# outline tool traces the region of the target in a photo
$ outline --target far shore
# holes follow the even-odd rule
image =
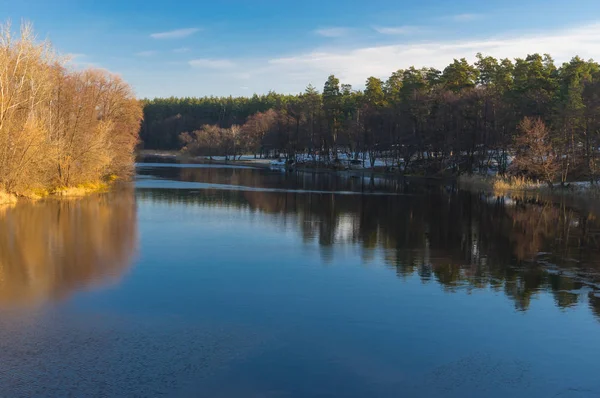
[[[458,177],[459,184],[462,188],[472,190],[492,192],[499,195],[531,193],[538,194],[567,195],[592,197],[596,198],[600,197],[600,186],[587,181],[572,181],[564,184],[556,183],[551,186],[546,183],[528,180],[521,178],[509,177],[469,175],[464,174]]]
[[[223,156],[215,157],[212,159],[203,156],[193,157],[183,155],[177,151],[147,150],[141,150],[136,153],[138,160],[143,159],[144,161],[159,160],[193,164],[206,164],[251,167],[261,169],[271,169],[271,162],[275,159],[269,158],[251,158],[247,155],[242,159],[234,159],[224,160]],[[325,167],[310,167],[302,165],[296,165],[291,167],[291,171],[297,171],[315,173],[337,173],[352,176],[365,176],[406,178],[445,182],[452,183],[456,183],[456,178],[452,176],[437,175],[433,176],[410,175],[401,173],[395,170],[388,170],[384,167],[353,169],[337,169]]]
[[[231,165],[258,168],[267,169],[271,168],[270,163],[273,159],[258,158],[254,159],[250,159],[246,158],[242,160],[234,159],[225,160],[218,157],[212,159],[207,157],[196,157],[186,156],[176,151],[141,150],[137,152],[136,157],[145,161],[158,160],[163,160],[181,163],[198,164]]]
[[[475,175],[447,176],[439,175],[431,176],[405,175],[395,171],[390,171],[379,168],[373,169],[367,168],[355,170],[345,170],[326,168],[316,168],[299,166],[292,169],[296,171],[318,173],[336,173],[352,177],[362,177],[366,176],[396,178],[402,178],[415,181],[427,181],[455,185],[462,189],[474,192],[479,192],[494,195],[498,197],[518,197],[539,198],[568,200],[578,207],[591,208],[600,211],[600,206],[596,206],[597,199],[600,198],[600,186],[592,185],[588,182],[571,182],[562,187],[556,184],[552,190],[547,184],[522,181],[515,179],[507,179],[495,176],[485,177]],[[251,159],[247,156],[240,160],[211,159],[204,157],[195,157],[185,156],[176,151],[142,150],[137,153],[138,158],[147,161],[154,159],[180,163],[221,165],[250,167],[262,169],[270,169],[272,159],[259,158]]]

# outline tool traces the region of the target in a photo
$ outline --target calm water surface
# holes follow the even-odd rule
[[[55,201],[0,208],[0,397],[81,396],[317,397],[600,397],[600,222],[594,213],[540,200],[500,199],[456,191],[453,186],[318,174],[291,174],[245,168],[139,164],[135,186],[76,201]]]

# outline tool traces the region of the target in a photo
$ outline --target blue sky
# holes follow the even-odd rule
[[[291,93],[301,92],[310,82],[320,89],[329,74],[334,73],[345,83],[361,88],[369,75],[385,78],[395,70],[413,65],[443,67],[457,57],[473,58],[477,52],[500,57],[521,57],[533,52],[550,53],[560,63],[575,55],[600,60],[600,0],[493,0],[415,1],[387,0],[258,0],[254,1],[228,0],[207,1],[115,0],[92,1],[88,0],[0,0],[0,20],[10,19],[15,26],[22,20],[32,21],[39,38],[49,38],[60,53],[71,54],[74,67],[100,67],[122,75],[134,88],[139,97],[171,96],[248,95],[273,91]]]

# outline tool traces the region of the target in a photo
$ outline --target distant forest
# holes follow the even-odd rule
[[[378,158],[401,170],[425,173],[497,172],[503,174],[509,171],[550,182],[564,182],[574,178],[597,179],[600,150],[600,65],[577,57],[558,67],[550,55],[533,54],[523,58],[500,60],[479,54],[473,65],[465,59],[455,60],[443,70],[431,68],[397,70],[386,80],[369,76],[363,90],[356,90],[331,75],[321,91],[311,86],[298,96],[272,93],[244,98],[222,97],[187,98],[162,98],[143,100],[144,114],[141,136],[145,148],[176,150],[186,148],[201,155],[280,154],[289,159],[303,153],[314,159],[335,161],[342,152],[355,159],[366,158],[373,165]]]

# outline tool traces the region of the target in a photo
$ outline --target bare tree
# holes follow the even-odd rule
[[[212,157],[217,155],[223,139],[222,129],[215,125],[204,125],[201,129],[193,131],[192,133],[182,133],[180,137],[184,145],[183,151],[194,156],[201,155],[207,155],[212,161]]]
[[[525,117],[519,126],[520,135],[515,139],[515,158],[512,166],[514,171],[529,177],[542,180],[551,187],[556,178],[560,168],[560,162],[551,142],[550,137],[550,133],[544,122],[539,118],[534,119]]]
[[[53,79],[52,64],[59,62],[47,43],[36,43],[30,25],[23,25],[20,36],[14,37],[11,31],[11,27],[9,23],[0,28],[0,189],[15,192],[26,188],[25,180],[34,185],[41,185],[45,183],[48,160],[46,156],[49,150],[47,138],[46,123],[50,121],[48,109]]]
[[[244,141],[248,143],[248,149],[252,149],[255,155],[260,151],[261,155],[264,149],[263,142],[266,135],[273,130],[277,119],[277,112],[273,108],[263,113],[260,112],[250,116],[242,128],[242,133],[244,137]]]
[[[237,155],[241,156],[244,149],[241,131],[241,127],[238,125],[232,125],[229,129],[229,134],[232,145],[233,160],[236,160]]]
[[[98,181],[111,174],[122,174],[133,165],[133,150],[138,141],[139,126],[142,115],[141,105],[135,98],[131,88],[118,77],[101,70],[70,71],[63,66],[64,60],[54,54],[48,43],[36,41],[30,25],[24,25],[19,36],[14,37],[9,24],[0,28],[0,190],[19,193],[38,188],[51,190],[58,187]]]

